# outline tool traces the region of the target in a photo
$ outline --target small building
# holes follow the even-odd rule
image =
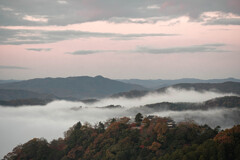
[[[168,118],[167,123],[168,128],[175,128],[176,126],[175,122],[173,120],[169,119]]]

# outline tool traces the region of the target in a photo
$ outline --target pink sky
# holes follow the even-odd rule
[[[110,23],[106,21],[98,21],[62,26],[2,26],[1,28],[17,30],[27,30],[32,31],[36,30],[45,31],[76,31],[100,33],[133,34],[177,34],[173,36],[147,36],[131,38],[124,37],[117,40],[112,37],[76,37],[65,40],[59,40],[53,43],[10,45],[0,45],[0,66],[14,66],[27,68],[28,69],[8,68],[0,68],[1,79],[27,79],[41,77],[58,77],[79,76],[86,75],[91,76],[102,75],[110,78],[119,79],[133,78],[150,79],[165,79],[188,78],[192,77],[205,79],[214,78],[224,78],[231,77],[240,78],[240,25],[206,25],[202,22],[190,21],[188,17],[180,17],[167,21],[160,21],[156,23],[146,23],[142,24],[132,23]],[[189,48],[199,46],[210,45],[217,44],[220,46],[210,46],[217,50],[205,52],[201,50],[193,52],[189,51],[183,52],[172,52],[162,53],[163,51],[158,54],[149,52],[136,52],[137,48],[142,47],[153,49],[160,49],[170,50],[173,48]],[[74,55],[69,53],[77,51],[87,51],[98,51],[100,52],[90,54]],[[35,51],[27,49],[49,49],[50,50]],[[210,15],[215,13],[206,13]]]

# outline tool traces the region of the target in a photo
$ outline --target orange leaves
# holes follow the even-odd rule
[[[91,135],[91,137],[96,137],[98,134],[95,132],[94,131]]]
[[[18,146],[14,148],[12,152],[9,152],[6,156],[5,154],[4,159],[9,160],[14,159],[12,158],[19,159],[20,159],[22,150],[22,145],[18,145]]]
[[[149,150],[156,151],[159,149],[160,149],[161,145],[161,144],[157,142],[153,142],[151,146],[148,147]]]
[[[149,124],[146,129],[147,133],[147,135],[151,135],[150,136],[153,134],[160,135],[158,134],[162,135],[166,133],[168,129],[167,122],[166,124],[166,119],[164,118],[156,118],[150,121],[146,119],[142,120],[145,122]]]
[[[123,123],[128,123],[130,119],[131,118],[125,117],[121,118],[120,117],[120,122]]]
[[[232,138],[224,133],[220,133],[222,134],[218,134],[214,139],[216,141],[220,143],[232,143]]]
[[[157,140],[162,143],[166,142],[166,136],[161,135],[163,134],[158,134],[157,136]]]
[[[240,136],[240,125],[237,125],[230,129],[226,129],[226,130],[219,133],[214,137],[214,140],[220,143],[233,143],[234,141],[235,136]]]
[[[126,137],[122,139],[119,141],[120,146],[121,145],[122,146],[129,145],[130,143],[130,138],[128,137]]]
[[[59,140],[53,140],[50,145],[50,148],[55,149],[60,151],[64,150],[67,146],[65,143],[65,141],[61,138],[57,139]]]
[[[168,128],[166,123],[165,122],[163,123],[160,122],[156,124],[154,128],[154,130],[157,134],[161,134],[161,135],[166,133],[166,132]]]
[[[98,143],[99,143],[104,139],[104,135],[103,134],[99,134],[95,139],[93,143],[95,147]]]
[[[142,122],[142,126],[147,127],[149,126],[150,122],[150,120],[146,117],[145,117]]]
[[[83,147],[82,146],[78,146],[73,148],[68,152],[68,153],[67,157],[73,159],[75,159],[76,155],[77,150],[78,151],[82,151],[83,149]]]
[[[138,146],[142,149],[146,146],[143,145]]]
[[[105,134],[106,132],[107,137],[110,137],[116,135],[118,133],[119,129],[120,122],[114,122],[107,128]]]

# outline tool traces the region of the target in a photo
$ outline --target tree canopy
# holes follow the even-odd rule
[[[96,125],[94,127],[88,123],[83,124],[79,122],[65,132],[65,137],[54,140],[48,143],[45,139],[39,139],[35,138],[24,144],[16,147],[4,157],[4,160],[59,160],[142,160],[169,160],[182,159],[201,160],[205,159],[212,160],[219,160],[240,159],[240,125],[234,126],[233,128],[224,130],[219,132],[219,128],[213,129],[206,125],[199,125],[191,121],[182,122],[177,124],[173,127],[169,127],[168,123],[173,121],[169,118],[156,116],[150,119],[145,117],[141,126],[136,127],[135,122],[131,122],[129,117],[110,119],[104,123],[100,122]],[[138,120],[142,120],[143,116],[141,114],[137,114]]]

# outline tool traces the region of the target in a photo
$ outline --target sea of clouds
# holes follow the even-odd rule
[[[1,130],[0,135],[0,158],[12,150],[17,144],[22,144],[35,137],[39,138],[43,137],[50,141],[59,137],[63,137],[63,133],[76,123],[79,121],[83,122],[88,122],[93,125],[101,121],[103,122],[111,118],[124,117],[122,116],[134,117],[139,111],[144,115],[156,115],[164,117],[172,117],[176,122],[183,121],[187,119],[191,119],[200,124],[207,124],[212,127],[220,126],[223,128],[228,128],[240,123],[240,110],[235,108],[231,109],[219,108],[208,110],[196,110],[174,111],[167,110],[157,111],[140,107],[149,104],[164,102],[188,102],[201,103],[212,98],[235,95],[230,93],[228,94],[218,93],[213,91],[199,92],[192,90],[180,90],[171,88],[166,91],[167,92],[150,94],[140,98],[133,98],[129,99],[120,97],[121,98],[107,98],[91,104],[86,104],[81,102],[63,101],[65,100],[58,101],[54,101],[44,106],[30,106],[12,107],[0,106],[0,126]],[[109,105],[121,105],[121,108],[101,108]]]

